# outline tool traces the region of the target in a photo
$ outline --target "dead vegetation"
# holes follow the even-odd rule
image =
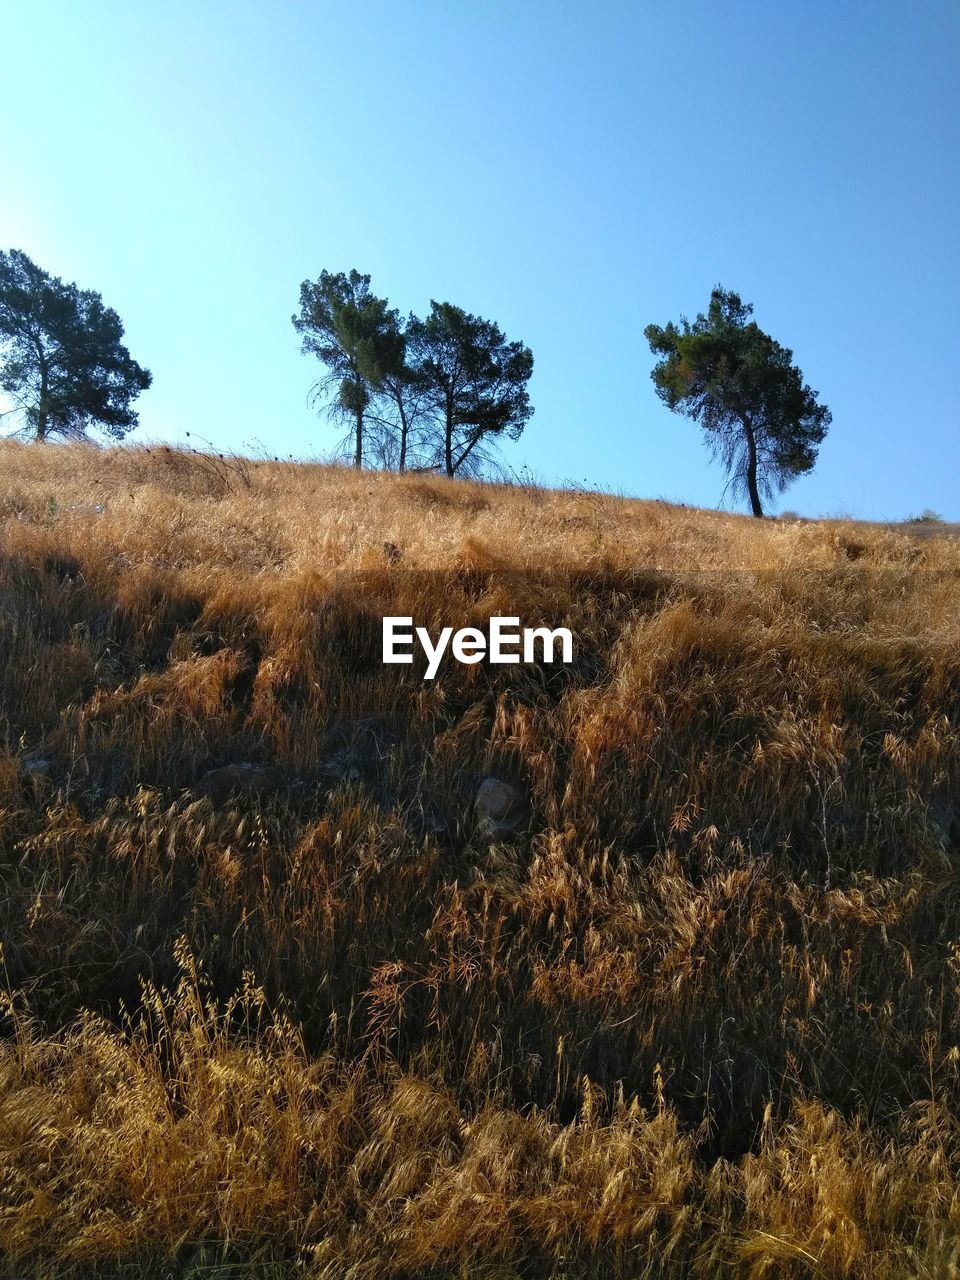
[[[256,462],[236,478],[187,454],[5,444],[0,449],[0,861],[5,1001],[0,1048],[0,1244],[14,1273],[280,1275],[367,1278],[788,1277],[947,1280],[960,1258],[960,754],[959,543],[951,537],[839,522],[762,522],[593,495]],[[434,684],[379,662],[379,617],[388,612],[461,625],[501,612],[572,628],[578,657],[569,669],[445,665]],[[531,812],[521,832],[495,841],[475,821],[477,786],[492,774],[524,789]]]

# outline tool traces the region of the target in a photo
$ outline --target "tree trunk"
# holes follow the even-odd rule
[[[48,373],[45,359],[41,355],[40,364],[40,375],[41,381],[39,398],[37,410],[37,424],[35,442],[43,442],[46,438],[48,423]]]
[[[453,458],[453,406],[452,399],[448,394],[446,409],[445,438],[445,457],[446,473],[451,479],[455,473]]]
[[[463,450],[454,465],[454,473],[457,471],[473,449],[479,442],[482,435],[478,432],[470,442]]]
[[[404,473],[406,469],[406,462],[408,435],[408,423],[401,395],[397,400],[398,409],[401,422],[400,451],[398,467],[399,473]]]
[[[758,488],[758,463],[756,443],[753,427],[748,415],[742,413],[741,418],[747,440],[748,458],[747,473],[746,477],[749,497],[753,516],[762,518],[764,514],[761,503]]]
[[[356,409],[356,426],[355,430],[356,438],[356,443],[354,465],[355,469],[361,469],[363,464],[363,424],[364,412],[363,408]]]

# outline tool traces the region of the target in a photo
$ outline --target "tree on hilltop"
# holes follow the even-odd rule
[[[362,468],[368,443],[365,439],[368,411],[385,378],[399,377],[404,366],[404,343],[398,312],[370,291],[370,276],[358,272],[334,273],[323,270],[316,282],[303,281],[300,293],[300,312],[292,317],[292,323],[302,338],[302,352],[316,355],[329,371],[314,385],[315,397],[326,400],[328,411],[337,419],[350,421],[354,467]]]
[[[302,352],[317,355],[328,371],[315,385],[314,395],[334,418],[351,424],[348,439],[356,468],[367,462],[400,470],[444,470],[449,477],[491,465],[488,442],[501,436],[517,439],[532,412],[526,388],[534,364],[531,352],[519,342],[508,342],[497,326],[448,303],[434,303],[426,320],[411,314],[405,323],[387,301],[370,292],[370,277],[353,270],[348,274],[323,271],[315,282],[302,282],[299,312],[291,320],[302,337]]]
[[[123,327],[116,312],[104,305],[100,294],[68,284],[37,266],[24,252],[15,249],[0,253],[0,385],[13,399],[38,442],[57,435],[81,439],[90,425],[100,428],[119,439],[139,423],[130,401],[151,385],[151,373],[133,360],[122,342]]]
[[[481,442],[504,436],[517,440],[533,412],[526,387],[533,370],[533,353],[520,342],[508,342],[497,325],[470,314],[453,304],[433,302],[427,319],[410,318],[407,327],[407,345],[412,368],[432,410],[437,428],[436,464],[451,477],[461,471]]]
[[[653,352],[661,357],[651,374],[659,397],[671,408],[699,422],[707,433],[708,444],[729,471],[735,490],[748,496],[754,516],[762,516],[761,492],[768,496],[783,490],[793,479],[812,470],[832,416],[828,408],[817,403],[817,393],[804,383],[801,371],[792,362],[792,354],[749,319],[754,309],[734,293],[719,287],[713,289],[707,315],[699,314],[692,325],[683,317],[679,324],[649,325],[643,330]]]
[[[397,321],[400,345],[391,350],[390,358],[381,362],[374,379],[372,401],[369,418],[375,432],[375,446],[380,466],[403,473],[411,467],[419,468],[424,450],[429,447],[429,416],[427,412],[427,387],[419,371],[408,362],[407,327],[417,321],[412,315],[406,325]]]

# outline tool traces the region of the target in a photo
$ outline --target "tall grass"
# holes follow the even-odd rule
[[[4,1010],[0,1059],[0,1243],[14,1272],[302,1274],[330,1277],[713,1277],[948,1278],[960,1260],[960,673],[957,539],[841,522],[762,522],[601,496],[257,462],[235,472],[180,451],[5,445],[0,448],[0,816]],[[570,669],[445,665],[435,683],[379,662],[379,617],[390,612],[459,625],[513,612],[573,629],[578,656]],[[492,772],[530,792],[530,827],[506,842],[485,838],[472,810],[478,782]],[[204,780],[212,768],[239,761],[273,766],[279,786],[216,804]]]

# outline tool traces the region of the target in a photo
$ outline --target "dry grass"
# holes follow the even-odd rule
[[[947,1280],[960,1260],[960,653],[960,540],[845,522],[757,521],[616,498],[268,463],[234,467],[184,452],[0,446],[0,865],[6,999],[0,1055],[0,1243],[12,1273],[476,1278],[700,1277]],[[387,612],[461,623],[505,612],[571,626],[579,646],[571,669],[445,666],[433,685],[379,662],[379,617]],[[485,840],[472,818],[477,782],[490,771],[530,789],[530,830],[507,842]],[[239,760],[273,765],[283,781],[273,794],[214,804],[202,783],[208,769]]]

